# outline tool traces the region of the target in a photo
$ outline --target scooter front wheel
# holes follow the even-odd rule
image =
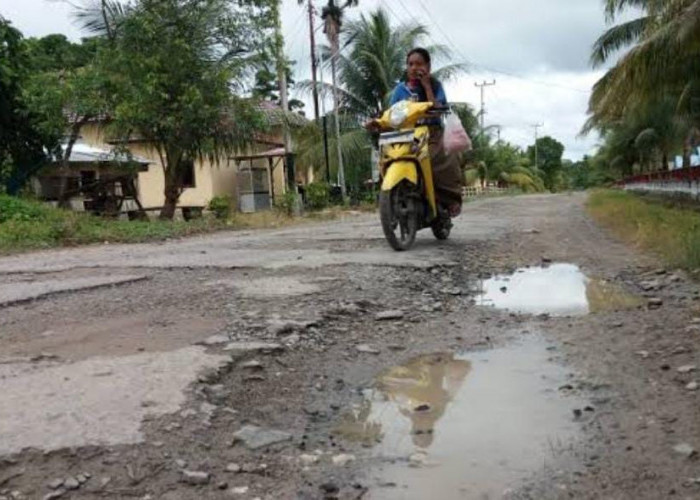
[[[389,191],[381,191],[379,197],[380,217],[382,226],[386,239],[394,250],[399,251],[406,251],[412,246],[415,240],[418,227],[417,214],[415,207],[415,201],[412,197],[410,188],[406,182],[402,182]]]

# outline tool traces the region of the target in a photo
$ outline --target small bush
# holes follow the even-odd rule
[[[7,195],[0,195],[0,224],[10,221],[31,221],[43,219],[47,217],[50,209],[38,202],[29,201]]]
[[[331,192],[331,188],[329,184],[318,182],[320,183],[311,183],[306,188],[307,205],[310,210],[321,210],[326,208],[330,205]]]
[[[225,220],[229,218],[231,212],[232,202],[231,198],[227,196],[217,196],[212,198],[208,206],[209,210],[213,213],[216,218],[220,220]]]
[[[150,221],[128,221],[107,219],[85,213],[81,213],[55,208],[39,202],[0,194],[0,254],[11,253],[26,250],[107,242],[139,242],[191,235],[223,228],[222,224],[212,220],[202,219],[190,222]]]
[[[286,192],[283,196],[276,201],[275,206],[276,209],[283,214],[289,216],[293,216],[297,208],[299,202],[299,198],[298,194],[294,191],[291,190]]]

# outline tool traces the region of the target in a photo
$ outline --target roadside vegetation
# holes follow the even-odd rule
[[[667,202],[649,199],[642,196],[621,191],[605,190],[595,190],[590,196],[587,207],[589,213],[598,222],[624,241],[642,250],[650,251],[659,256],[670,265],[695,272],[700,270],[700,214],[697,210],[673,206]]]
[[[93,244],[116,243],[134,243],[158,241],[226,230],[240,230],[273,228],[338,218],[349,213],[348,207],[324,205],[314,210],[307,210],[302,215],[293,217],[281,209],[250,214],[244,214],[221,208],[227,202],[217,201],[218,212],[212,210],[201,217],[189,221],[175,220],[171,221],[157,220],[133,221],[110,219],[53,207],[40,202],[0,194],[0,255],[35,250]],[[359,205],[352,210],[367,210],[372,205]]]
[[[610,179],[617,179],[635,174],[665,170],[677,155],[682,157],[682,167],[690,167],[692,158],[700,144],[700,41],[700,0],[642,0],[638,1],[604,0],[605,11],[612,26],[595,43],[590,61],[595,68],[615,60],[623,49],[623,54],[595,85],[589,103],[589,118],[583,132],[596,131],[602,136],[602,143],[597,154],[582,161],[581,181],[587,184],[600,184]]]
[[[285,70],[290,92],[312,92],[311,82],[293,83],[293,62],[284,57],[276,30],[280,2],[267,0],[139,0],[129,3],[107,0],[100,2],[76,1],[76,19],[88,36],[76,44],[59,34],[29,39],[0,15],[0,125],[0,166],[0,253],[85,244],[153,241],[230,228],[271,227],[338,216],[348,211],[374,207],[377,187],[372,185],[372,138],[361,124],[387,107],[391,88],[404,76],[406,52],[417,44],[427,46],[436,57],[436,77],[447,81],[465,70],[445,46],[431,45],[428,27],[414,22],[399,26],[382,8],[345,20],[346,10],[357,5],[356,0],[339,6],[330,0],[321,13],[329,45],[321,51],[324,65],[331,67],[332,83],[318,84],[321,95],[333,95],[334,109],[327,113],[328,130],[335,131],[335,117],[339,117],[340,145],[330,133],[330,165],[326,169],[320,120],[291,130],[298,166],[313,165],[316,182],[304,187],[303,197],[293,192],[277,199],[274,211],[250,215],[237,213],[228,197],[213,198],[202,217],[186,221],[174,220],[184,183],[184,171],[195,159],[216,159],[249,148],[270,126],[261,111],[263,101],[280,102],[278,75]],[[154,145],[162,161],[165,175],[164,202],[157,220],[123,220],[71,212],[46,205],[27,196],[31,179],[50,164],[68,171],[71,152],[87,123],[101,122],[104,130],[129,155],[130,139],[136,136]],[[468,185],[495,185],[516,192],[558,191],[570,187],[563,145],[550,136],[525,149],[496,138],[496,129],[479,130],[477,111],[467,103],[456,103],[454,110],[473,139],[474,151],[461,157]],[[67,182],[62,182],[57,206],[69,207]],[[303,107],[303,102],[292,98],[286,120]],[[344,175],[339,175],[338,145],[344,158]],[[335,181],[342,177],[348,193],[345,198]],[[184,63],[173,66],[173,57]]]

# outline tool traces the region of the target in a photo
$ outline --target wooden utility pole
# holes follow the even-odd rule
[[[319,68],[316,43],[315,38],[315,12],[313,0],[307,0],[309,26],[310,48],[313,87],[312,91],[314,107],[314,117],[317,124],[319,123],[319,93],[318,88],[319,82],[317,76]],[[329,160],[327,120],[325,110],[322,111],[322,123],[325,167],[326,177],[326,181],[330,186],[330,164]],[[321,67],[321,83],[323,82],[322,71],[322,64]]]

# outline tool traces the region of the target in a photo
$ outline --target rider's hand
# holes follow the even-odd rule
[[[365,129],[371,132],[377,132],[380,130],[380,126],[378,122],[374,119],[369,121],[364,124]]]
[[[423,87],[427,92],[428,89],[432,89],[432,83],[431,74],[428,72],[421,72],[419,76],[420,76],[420,82]]]

